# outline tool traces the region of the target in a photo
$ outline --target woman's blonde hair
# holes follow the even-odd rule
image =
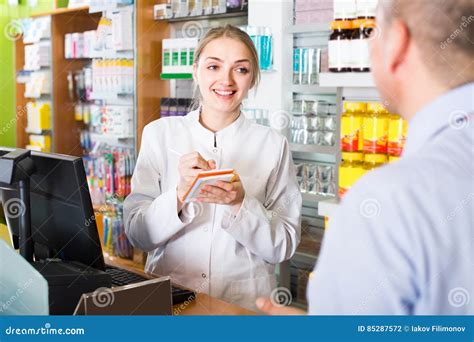
[[[200,58],[205,47],[213,40],[224,37],[234,39],[244,44],[250,52],[250,60],[252,76],[251,87],[257,86],[260,80],[260,72],[258,54],[253,42],[247,33],[235,26],[228,24],[224,26],[210,29],[201,39],[195,52],[194,57],[194,65],[198,65]],[[194,80],[194,97],[192,107],[194,110],[199,106],[201,98],[196,80]]]

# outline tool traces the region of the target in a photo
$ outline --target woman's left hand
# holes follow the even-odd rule
[[[243,201],[245,195],[245,191],[239,177],[237,175],[237,179],[232,182],[217,181],[215,185],[205,185],[200,191],[200,196],[194,201],[199,202],[221,204],[229,205],[232,206],[233,212],[236,214],[239,210]]]

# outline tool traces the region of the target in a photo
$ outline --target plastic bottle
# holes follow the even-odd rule
[[[362,127],[362,123],[364,115],[366,111],[366,104],[362,102],[345,102],[343,106],[344,108],[344,112],[341,117],[341,150],[345,152],[355,152],[362,151],[363,147]]]
[[[293,51],[293,84],[301,84],[301,77],[302,49],[296,47]]]
[[[258,37],[258,29],[257,27],[249,26],[247,28],[247,32],[254,44],[257,52],[259,56],[258,55],[259,59],[261,58],[260,53],[260,43]]]
[[[308,65],[309,59],[308,57],[309,53],[309,49],[307,48],[302,48],[301,51],[301,65],[300,63],[301,84],[308,84],[309,80],[309,69]]]
[[[387,150],[389,155],[392,156],[397,157],[401,156],[405,143],[407,127],[407,122],[402,118],[398,115],[394,114],[389,114],[389,125],[388,142],[388,146]]]
[[[389,125],[388,113],[384,106],[380,103],[373,102],[367,104],[367,112],[363,119],[363,152],[366,154],[386,154],[387,152],[388,131]]]
[[[366,154],[364,157],[364,165],[363,163],[364,173],[368,172],[385,164],[388,160],[387,156],[384,154]]]
[[[261,27],[260,30],[259,40],[260,42],[260,62],[262,70],[270,70],[272,66],[272,36],[271,31],[269,27]]]
[[[340,165],[339,172],[339,196],[343,196],[352,186],[359,178],[363,176],[365,172],[363,160],[364,160],[363,154],[359,152],[342,152],[342,161]]]
[[[400,157],[390,156],[389,157],[389,163],[395,162],[395,161],[399,160]]]

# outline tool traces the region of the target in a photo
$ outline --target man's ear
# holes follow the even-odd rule
[[[388,70],[392,73],[396,73],[401,65],[405,62],[410,46],[412,38],[408,27],[405,22],[397,19],[392,22],[389,35],[391,36],[387,41],[387,46],[385,50],[385,56],[386,70]]]

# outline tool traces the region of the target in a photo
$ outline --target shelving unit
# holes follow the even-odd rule
[[[17,145],[26,148],[30,143],[30,134],[42,135],[50,138],[53,145],[54,137],[53,130],[54,126],[53,117],[54,112],[52,105],[53,94],[51,89],[46,93],[28,93],[26,84],[35,73],[45,73],[51,82],[53,80],[52,71],[51,66],[39,65],[32,68],[26,64],[25,50],[35,44],[46,44],[49,48],[49,54],[51,55],[52,36],[50,35],[47,37],[42,37],[33,41],[25,41],[22,36],[17,38],[15,45],[15,49],[21,50],[15,56],[15,71],[16,75],[22,74],[25,78],[17,77],[16,82],[16,114],[17,120],[16,133]],[[38,103],[44,101],[50,103],[50,129],[32,129],[28,124],[28,103]]]
[[[146,124],[160,117],[160,98],[170,96],[170,91],[168,82],[160,79],[162,60],[162,40],[170,36],[171,27],[168,22],[154,20],[153,13],[153,6],[158,3],[166,3],[166,1],[142,0],[139,7],[135,5],[135,68],[136,77],[135,94],[136,118],[136,150],[138,154],[140,148],[142,131]]]
[[[299,24],[287,26],[285,27],[284,32],[286,34],[310,34],[330,32],[330,23],[316,23],[314,24]]]
[[[195,21],[198,20],[216,20],[233,18],[244,17],[244,18],[248,16],[248,12],[246,11],[239,11],[235,12],[223,13],[208,15],[192,16],[180,17],[165,19],[157,19],[157,21],[166,21],[170,23],[177,22]]]
[[[316,153],[325,154],[336,155],[338,152],[337,148],[334,146],[311,145],[307,144],[298,144],[290,143],[290,148],[292,152]]]
[[[67,75],[69,71],[81,69],[90,60],[86,59],[65,59],[64,54],[64,37],[65,33],[80,32],[95,29],[100,18],[98,14],[89,14],[87,6],[73,9],[58,9],[44,13],[34,15],[33,17],[51,16],[51,26],[51,93],[48,99],[51,99],[51,118],[52,152],[81,156],[82,152],[79,141],[79,132],[74,117],[74,103],[68,97]],[[25,84],[16,82],[16,101],[18,122],[16,136],[16,146],[24,148],[28,145],[28,134],[26,130],[26,104],[29,100],[25,96]],[[17,39],[15,46],[15,63],[17,73],[23,69],[24,61],[24,44],[22,39]]]
[[[105,11],[111,11],[116,10],[129,5],[125,4],[119,4],[113,1],[108,1],[110,2],[106,5],[98,6],[99,7],[95,6],[88,7],[89,14],[90,13],[92,14],[97,13],[101,13]]]
[[[26,106],[28,99],[24,96],[25,90],[25,84],[18,82],[17,78],[15,94],[16,100],[16,116],[17,120],[16,127],[16,146],[24,148],[29,144],[28,134],[26,133],[27,125],[27,117]],[[23,67],[25,62],[24,45],[23,40],[20,38],[15,40],[15,71],[17,76],[19,71],[23,70]]]
[[[76,59],[70,60],[65,58],[64,38],[67,33],[80,32],[96,29],[100,18],[100,14],[89,14],[88,9],[83,7],[78,9],[70,9],[66,11],[62,11],[52,16],[52,38],[53,94],[54,122],[54,133],[55,137],[54,152],[82,156],[82,151],[79,138],[80,128],[74,118],[74,110],[75,102],[70,99],[68,92],[67,76],[68,72],[78,70],[90,63],[90,59]]]
[[[328,199],[321,201],[320,202],[318,208],[318,213],[320,216],[324,216],[330,218],[333,216],[338,207],[341,201],[337,198],[331,198],[333,199]]]
[[[291,87],[291,91],[294,93],[303,94],[324,95],[334,95],[337,91],[335,87],[324,87],[320,85],[298,85],[292,84]]]
[[[374,88],[375,86],[373,77],[371,73],[362,73],[352,72],[350,73],[321,73],[319,83],[321,87],[326,87],[343,88],[341,87],[350,88]]]
[[[283,35],[287,48],[284,52],[288,64],[283,70],[284,87],[289,90],[289,98],[286,107],[289,111],[293,99],[309,98],[313,100],[322,100],[337,103],[337,87],[323,84],[319,75],[319,84],[293,84],[293,49],[297,47],[326,47],[330,31],[330,23],[319,23],[317,24],[309,24],[286,26],[283,31]],[[339,141],[340,118],[336,116],[335,139],[337,143],[333,146],[290,144],[294,159],[328,163],[336,165],[339,158]],[[323,221],[318,216],[317,209],[321,201],[331,199],[335,196],[306,193],[302,193],[303,205],[303,216],[302,235],[306,234],[319,241],[323,235]],[[294,274],[300,270],[312,270],[317,260],[317,253],[311,254],[297,250],[292,259],[284,265],[286,279],[281,279],[281,283],[292,291],[294,298],[298,297],[298,284]],[[293,301],[292,306],[302,309],[307,309],[305,304]],[[292,9],[289,13],[294,13]]]
[[[293,74],[292,65],[293,47],[326,46],[331,31],[329,22],[327,23],[308,24],[285,26],[283,33],[283,44],[286,48],[283,52],[286,56],[282,58],[287,61],[286,65],[282,70],[283,87],[290,90],[290,95],[285,97],[284,108],[289,111],[292,98],[300,99],[309,96],[311,100],[321,99],[326,101],[330,99],[336,103],[336,144],[332,146],[324,146],[289,144],[294,158],[301,160],[320,161],[334,164],[336,173],[336,183],[338,178],[340,156],[340,121],[343,102],[349,100],[370,101],[379,100],[380,96],[376,89],[372,73],[319,73],[318,84],[306,85],[292,84]],[[303,220],[307,221],[311,231],[318,228],[321,233],[324,225],[320,216],[331,216],[337,207],[339,200],[337,196],[326,196],[303,193]],[[287,276],[287,279],[280,279],[280,285],[290,288],[294,291],[290,279],[294,279],[294,268],[313,267],[317,259],[317,254],[312,255],[298,250],[290,261],[282,265],[282,274]],[[288,22],[291,22],[292,8],[287,13],[283,14]],[[294,303],[295,307],[306,308],[300,303]]]
[[[307,193],[303,192],[302,195],[303,201],[314,202],[318,202],[323,201],[334,198],[335,197],[330,195],[326,195]]]

